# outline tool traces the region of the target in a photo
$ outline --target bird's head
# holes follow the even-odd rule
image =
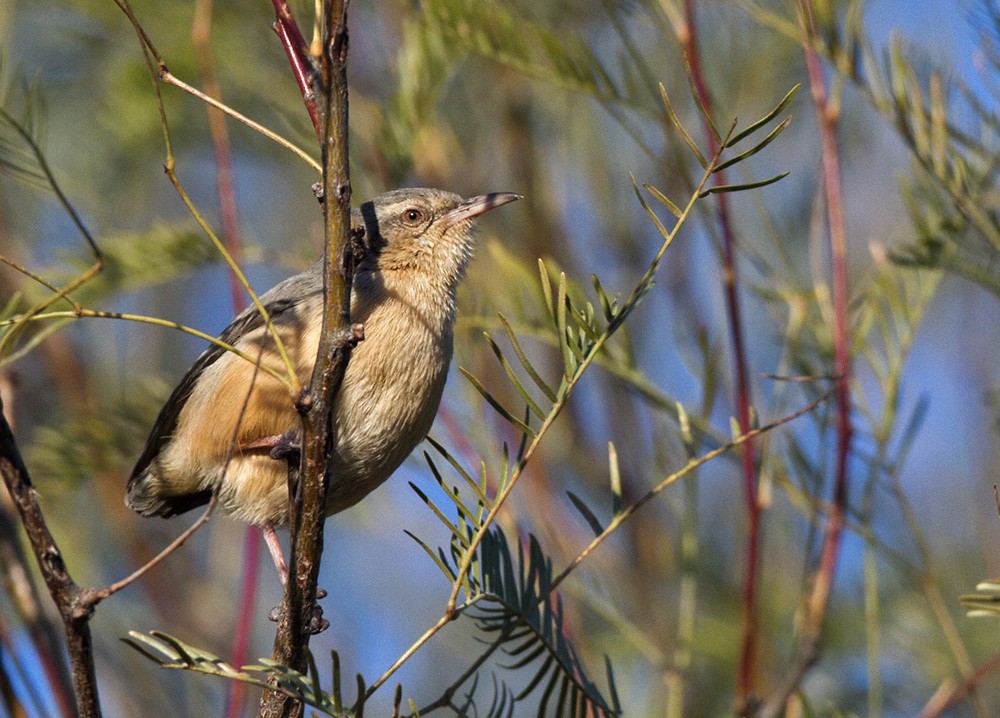
[[[475,218],[489,210],[520,198],[517,194],[506,192],[493,193],[465,199],[456,194],[442,190],[421,188],[408,188],[387,192],[360,206],[354,213],[353,224],[365,227],[364,242],[367,254],[358,271],[415,271],[443,281],[449,287],[455,286],[462,275],[472,252],[472,225]]]

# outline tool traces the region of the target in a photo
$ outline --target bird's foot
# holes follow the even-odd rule
[[[326,630],[330,625],[330,621],[323,617],[323,610],[318,601],[321,597],[326,595],[325,591],[319,590],[317,593],[317,599],[310,608],[310,617],[308,625],[308,629],[311,635],[316,635]]]
[[[240,445],[239,450],[243,452],[258,451],[267,451],[270,457],[277,460],[297,460],[301,450],[301,444],[298,430],[291,430],[283,434],[268,436]]]
[[[255,451],[266,451],[272,459],[298,463],[301,447],[298,430],[290,430],[284,434],[268,436],[251,442],[240,445],[239,449],[244,452]]]
[[[277,442],[270,450],[269,455],[272,459],[279,460],[283,460],[297,464],[301,453],[301,442],[298,430],[291,430],[279,437]]]
[[[326,630],[330,626],[330,622],[323,617],[323,610],[318,601],[326,597],[328,593],[323,589],[317,589],[316,598],[309,609],[310,615],[307,627],[311,635],[316,635]],[[280,605],[271,609],[268,615],[268,619],[273,622],[279,622],[282,608]]]

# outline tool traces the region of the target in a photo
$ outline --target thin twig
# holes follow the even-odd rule
[[[148,324],[173,329],[207,341],[254,365],[282,384],[290,392],[294,391],[289,378],[270,367],[261,363],[254,357],[212,335],[177,322],[150,316],[110,311],[103,311],[84,308],[77,311],[51,311],[31,316],[30,321],[42,321],[52,319],[78,319],[89,318],[112,319]],[[0,327],[9,326],[19,320],[21,315],[0,321]]]
[[[752,440],[741,447],[741,461],[744,495],[747,515],[746,562],[743,592],[743,609],[740,656],[737,673],[738,700],[743,706],[736,707],[739,713],[750,699],[753,690],[757,625],[756,596],[758,582],[761,508],[757,494],[757,464]],[[722,238],[723,287],[730,338],[732,343],[737,417],[740,433],[745,434],[751,430],[749,372],[746,354],[739,294],[736,255],[736,236],[730,215],[728,193],[721,193],[717,195],[718,220]],[[715,155],[721,150],[715,132],[708,124],[712,109],[712,100],[702,72],[697,43],[697,28],[693,0],[685,0],[684,24],[679,26],[678,34],[696,94],[704,113],[702,119],[707,145],[711,154]],[[727,185],[725,169],[715,173],[714,185]]]
[[[801,21],[803,25],[803,49],[820,136],[823,185],[826,202],[827,220],[830,243],[833,314],[834,367],[836,378],[834,388],[837,416],[837,430],[832,510],[826,523],[818,566],[809,595],[806,599],[804,623],[796,658],[785,682],[764,704],[761,716],[778,716],[782,714],[788,699],[820,657],[822,630],[833,583],[845,521],[848,496],[848,468],[853,430],[850,395],[851,370],[850,337],[848,324],[849,298],[847,280],[846,238],[837,135],[839,114],[827,96],[822,69],[813,45],[816,34],[812,13],[811,0],[800,0]]]
[[[938,718],[947,710],[953,707],[971,693],[975,692],[977,686],[988,676],[1000,670],[1000,653],[996,653],[982,664],[949,691],[941,695],[935,694],[920,713],[918,718]]]
[[[258,123],[181,80],[174,75],[163,65],[160,69],[159,77],[164,82],[179,88],[217,109],[225,113],[246,126],[283,147],[302,159],[318,172],[322,171],[320,164],[307,153],[298,146],[264,126]]]
[[[668,487],[697,468],[731,450],[745,445],[761,435],[796,419],[811,411],[827,400],[831,392],[826,392],[811,403],[793,412],[770,423],[742,434],[732,441],[687,462],[684,467],[661,480],[656,486],[615,516],[601,532],[557,575],[549,582],[547,594],[538,598],[536,605],[544,601],[568,576],[582,562],[622,524],[634,513]]]
[[[205,523],[209,520],[217,504],[217,495],[213,493],[203,512],[191,526],[179,535],[159,553],[130,575],[110,585],[97,589],[84,589],[85,593],[95,604],[133,583],[154,568],[168,556],[179,548]]]

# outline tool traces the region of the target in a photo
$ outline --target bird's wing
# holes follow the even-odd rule
[[[144,449],[131,474],[127,490],[131,491],[136,480],[144,474],[146,470],[173,436],[180,413],[193,391],[197,382],[207,368],[220,358],[227,350],[217,344],[211,344],[198,358],[173,391],[158,415]],[[260,301],[273,322],[279,320],[282,314],[322,289],[322,261],[308,270],[283,281],[260,297]],[[254,305],[238,315],[219,336],[219,340],[233,347],[245,336],[264,324],[263,317]],[[182,501],[183,497],[177,497],[178,505],[169,513],[160,515],[174,515],[191,509],[208,501],[211,492],[201,492],[190,496],[191,501]]]

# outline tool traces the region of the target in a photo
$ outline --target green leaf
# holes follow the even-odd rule
[[[679,219],[683,214],[680,208],[676,205],[660,191],[652,185],[644,182],[643,187],[648,191],[659,201],[666,206],[671,213]]]
[[[769,185],[781,180],[790,173],[784,172],[773,177],[760,181],[742,184],[719,185],[711,187],[703,191],[698,196],[705,197],[711,194],[735,192],[759,188]]]
[[[662,82],[659,86],[662,99],[669,117],[672,123],[677,130],[682,139],[692,151],[702,168],[707,169],[709,165],[707,161],[696,144],[681,124],[669,100],[667,93]]]
[[[641,205],[656,227],[658,231],[665,240],[669,238],[670,232],[664,226],[656,214],[641,193],[634,177],[630,173],[630,179],[636,196]]]
[[[479,380],[463,367],[459,367],[460,372],[476,389],[480,394],[500,415],[524,434],[532,437],[536,436],[534,430],[529,426],[516,417],[508,410],[496,399],[492,396]]]
[[[600,535],[604,530],[602,525],[593,512],[580,497],[571,491],[566,491],[567,495],[575,507],[596,535]]]
[[[750,157],[762,150],[781,134],[791,122],[791,117],[788,117],[774,128],[761,142],[740,154],[720,164],[713,169],[713,173],[717,173]]]
[[[447,518],[441,510],[436,505],[412,480],[409,484],[411,488],[428,507],[449,530],[455,538],[462,542],[464,546],[468,546],[468,539],[451,520]]]
[[[480,597],[473,616],[481,630],[495,637],[487,652],[501,648],[512,661],[499,663],[507,670],[532,669],[525,685],[514,697],[515,704],[540,691],[540,710],[547,705],[546,715],[552,714],[552,698],[558,686],[560,698],[555,702],[565,707],[555,715],[618,715],[588,679],[575,651],[565,636],[562,603],[552,593],[552,565],[536,538],[529,535],[527,556],[523,542],[518,542],[518,555],[516,567],[502,530],[495,527],[484,538],[479,550],[486,581],[491,588],[491,592]],[[574,710],[566,711],[567,699]]]
[[[552,322],[556,321],[556,313],[550,279],[547,269],[543,260],[539,258],[538,264],[541,286],[545,303]]]
[[[567,308],[566,277],[565,273],[561,271],[559,279],[556,307],[556,327],[560,343],[560,348],[562,353],[564,369],[564,376],[568,379],[572,378],[578,365],[571,347],[572,342],[567,325]]]
[[[621,510],[623,503],[620,470],[617,451],[613,443],[609,441],[608,444],[609,466],[609,478],[612,497],[612,515],[617,516]]]
[[[773,110],[763,117],[730,138],[726,144],[727,148],[733,146],[776,118],[787,106],[800,89],[802,84],[795,84]]]
[[[506,318],[502,314],[498,314],[499,319],[520,363],[539,389],[543,392],[550,402],[556,402],[556,397],[555,393],[543,379],[526,356],[511,326]]]
[[[528,408],[540,419],[544,420],[546,415],[531,396],[520,380],[496,343],[488,333],[484,332],[484,336],[493,352],[503,368],[509,380],[525,402]]]
[[[455,578],[455,573],[438,554],[433,551],[426,543],[410,531],[404,528],[404,533],[416,542],[439,568],[449,582],[453,582]]]
[[[685,67],[685,72],[690,92],[702,118],[705,125],[709,130],[717,145],[722,145],[723,139],[720,134],[696,84],[692,67],[688,61],[688,57],[685,52],[683,56]]]
[[[452,467],[466,482],[478,496],[479,500],[484,502],[488,499],[485,494],[484,487],[481,487],[467,470],[459,463],[457,459],[432,437],[429,436],[425,438],[431,445]],[[437,474],[436,469],[432,465],[432,470]],[[430,456],[426,457],[430,462]]]

